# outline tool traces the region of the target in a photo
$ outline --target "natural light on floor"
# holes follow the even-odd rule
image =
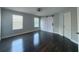
[[[39,40],[40,42],[39,37],[39,33],[35,33],[33,41],[34,46],[38,46],[39,44]]]
[[[23,39],[19,38],[21,39],[15,40],[13,41],[12,44],[11,52],[22,52],[23,50]]]

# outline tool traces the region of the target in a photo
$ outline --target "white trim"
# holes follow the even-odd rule
[[[70,40],[73,42],[77,44],[79,44],[77,41],[73,40]]]
[[[37,29],[33,30],[20,33],[7,36],[1,37],[1,39],[2,39],[14,36],[23,34],[32,32],[37,31],[39,30]],[[70,39],[71,41],[77,44],[79,44],[77,41]]]
[[[72,41],[73,43],[79,44],[78,41],[72,40],[72,39],[68,39]],[[63,35],[59,34],[60,35],[63,36]],[[66,37],[64,36],[64,37]]]
[[[1,37],[1,39],[3,39],[14,36],[23,34],[32,32],[37,31],[39,30],[37,29],[33,30],[20,33],[10,35]]]

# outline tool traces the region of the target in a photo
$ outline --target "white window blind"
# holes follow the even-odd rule
[[[12,23],[12,29],[15,30],[19,29],[23,29],[23,16],[19,15],[15,15],[11,16],[13,17],[13,23],[12,21],[13,25]]]
[[[36,17],[34,19],[34,27],[39,27],[39,19],[40,18]]]

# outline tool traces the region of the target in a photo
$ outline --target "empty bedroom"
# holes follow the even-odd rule
[[[1,36],[0,43],[0,52],[78,52],[78,47],[79,31],[79,8],[75,7],[0,7],[0,19],[1,17],[0,24],[1,22],[0,29],[1,27],[0,32],[0,38]]]

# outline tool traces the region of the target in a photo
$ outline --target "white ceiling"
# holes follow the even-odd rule
[[[68,7],[40,7],[41,8],[42,8],[41,12],[39,12],[38,13],[37,8],[40,8],[38,7],[6,7],[4,8],[16,11],[20,11],[21,12],[33,14],[39,16],[45,16],[52,15],[61,11],[65,9],[66,8]]]

